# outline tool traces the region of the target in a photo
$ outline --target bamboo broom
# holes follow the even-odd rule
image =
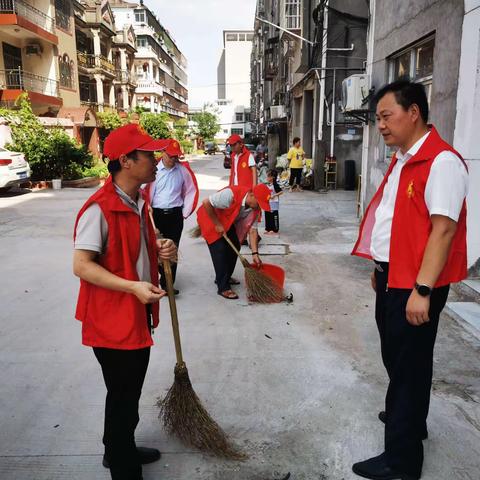
[[[175,296],[174,291],[171,264],[169,260],[163,260],[163,265],[166,281],[176,355],[176,365],[174,371],[174,382],[164,399],[159,399],[157,405],[160,409],[159,417],[162,421],[168,433],[176,435],[186,444],[215,455],[231,459],[242,460],[248,457],[229,442],[228,438],[223,430],[212,418],[203,406],[192,386],[186,365],[183,358]]]
[[[240,252],[224,232],[223,237],[235,252],[244,267],[245,273],[245,281],[247,289],[247,295],[250,300],[260,303],[276,303],[280,302],[285,298],[283,290],[278,284],[274,282],[272,278],[266,275],[258,269],[251,265],[245,257]]]

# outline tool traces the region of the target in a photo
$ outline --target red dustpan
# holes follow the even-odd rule
[[[280,267],[274,264],[262,263],[261,267],[255,267],[257,268],[266,275],[270,277],[273,281],[283,289],[285,280],[285,271]]]

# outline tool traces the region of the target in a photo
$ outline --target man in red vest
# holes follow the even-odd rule
[[[231,147],[231,168],[229,186],[243,186],[253,189],[257,183],[257,172],[256,163],[253,155],[245,146],[241,137],[236,134],[229,136],[228,143]]]
[[[432,377],[433,353],[440,314],[446,303],[450,283],[464,279],[467,273],[466,228],[466,198],[468,187],[468,174],[466,165],[458,153],[440,137],[435,128],[428,124],[428,103],[423,85],[401,80],[385,86],[376,95],[376,115],[378,128],[387,146],[396,146],[397,150],[383,181],[365,213],[353,254],[374,260],[375,266],[372,276],[372,285],[376,293],[376,320],[380,336],[382,357],[389,379],[384,411],[380,412],[379,419],[385,423],[385,451],[381,455],[353,465],[353,472],[365,478],[380,480],[394,479],[411,480],[420,478],[423,464],[423,440],[428,437],[426,420],[428,415]]]
[[[82,344],[91,347],[101,366],[107,390],[103,442],[105,446],[103,465],[110,469],[112,480],[142,480],[142,463],[149,463],[160,459],[160,452],[156,449],[136,447],[134,433],[139,420],[138,404],[148,364],[153,330],[159,323],[159,301],[166,293],[158,287],[158,262],[175,258],[176,248],[171,240],[156,240],[154,229],[149,219],[147,198],[140,186],[155,179],[157,163],[153,152],[163,147],[137,125],[131,124],[113,131],[105,140],[104,153],[110,159],[108,167],[111,174],[104,186],[89,198],[78,214],[74,231],[74,272],[81,280],[76,312],[76,318],[82,322]]]
[[[261,265],[258,249],[258,242],[257,223],[262,209],[270,212],[270,189],[264,184],[258,184],[255,188],[238,186],[228,187],[212,195],[203,201],[202,205],[197,212],[197,219],[202,235],[207,242],[216,274],[217,293],[227,299],[237,299],[238,295],[231,289],[231,285],[240,283],[232,278],[236,263],[237,255],[223,237],[225,233],[238,250],[245,237],[249,233],[254,264]]]

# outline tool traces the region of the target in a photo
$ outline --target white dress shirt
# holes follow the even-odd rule
[[[464,200],[468,192],[468,173],[460,158],[451,151],[443,151],[433,161],[424,194],[425,201],[430,215],[442,215],[458,221]],[[431,132],[429,132],[421,138],[403,155],[400,150],[396,152],[397,162],[390,175],[384,190],[382,200],[376,211],[375,218],[375,224],[373,229],[370,249],[373,259],[380,262],[388,262],[390,255],[390,243],[392,223],[399,184],[402,169],[410,158],[416,154]]]
[[[184,167],[177,164],[170,169],[166,168],[162,161],[159,161],[155,182],[153,186],[154,189],[152,201],[152,207],[155,208],[167,209],[177,207],[182,207],[184,203],[183,194],[184,179],[180,169]]]
[[[241,154],[235,154],[234,157],[234,166],[233,164],[234,172],[234,176],[233,183],[236,187],[238,184],[238,164],[239,158]],[[249,155],[248,166],[251,167],[257,166],[253,155],[251,154]]]

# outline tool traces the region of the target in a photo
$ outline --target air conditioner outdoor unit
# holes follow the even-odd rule
[[[285,110],[285,106],[283,105],[278,105],[276,106],[271,106],[270,109],[270,118],[274,119],[278,118],[282,118],[286,116]]]
[[[25,54],[28,56],[34,55],[38,55],[40,56],[42,52],[42,48],[41,45],[37,44],[27,44],[25,48]]]
[[[344,112],[363,110],[368,110],[368,103],[363,103],[368,96],[369,92],[369,79],[367,74],[355,74],[344,79],[342,83],[342,104]]]

